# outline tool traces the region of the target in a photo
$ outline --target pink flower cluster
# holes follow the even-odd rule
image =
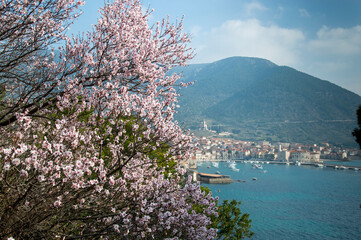
[[[160,160],[164,163],[189,158],[191,137],[183,131],[173,117],[177,107],[177,86],[187,86],[187,83],[179,83],[179,75],[165,75],[172,67],[184,64],[194,54],[187,48],[188,36],[182,33],[182,24],[172,25],[168,19],[156,24],[155,28],[149,28],[147,21],[150,12],[144,13],[139,0],[115,0],[101,9],[101,17],[93,30],[80,37],[66,38],[62,30],[76,14],[71,14],[83,1],[46,1],[54,6],[47,12],[42,12],[43,1],[12,1],[2,0],[0,8],[5,14],[0,18],[10,24],[0,26],[0,33],[10,31],[12,24],[27,23],[26,31],[33,37],[28,39],[14,36],[19,43],[33,47],[35,37],[41,37],[43,46],[50,47],[53,42],[64,39],[66,43],[57,51],[40,52],[25,63],[29,66],[21,70],[34,75],[34,82],[27,82],[20,79],[9,86],[8,94],[5,98],[9,105],[21,102],[21,106],[14,107],[16,121],[1,128],[0,167],[0,180],[8,184],[19,184],[27,190],[22,200],[26,206],[27,212],[39,205],[39,198],[30,196],[47,196],[49,209],[65,211],[71,207],[74,215],[84,216],[85,209],[89,212],[84,232],[95,233],[106,236],[113,234],[123,236],[174,239],[214,239],[217,229],[209,229],[211,215],[216,215],[215,198],[201,192],[199,184],[192,184],[189,178],[184,186],[180,178],[185,171],[178,166],[171,177],[165,177],[165,168],[156,166]],[[205,206],[201,212],[196,212],[192,207],[197,204]],[[30,14],[25,19],[21,14],[29,13],[30,9],[37,9],[36,14]],[[38,192],[31,192],[31,186],[37,186]],[[11,113],[5,113],[4,118],[11,119]],[[157,156],[156,151],[162,152],[163,156]],[[110,226],[104,233],[104,225]]]

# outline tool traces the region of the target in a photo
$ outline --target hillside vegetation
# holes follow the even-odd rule
[[[182,72],[184,81],[197,81],[194,85],[182,90],[180,100],[181,107],[177,115],[177,119],[193,130],[197,130],[204,119],[211,128],[219,132],[224,131],[232,132],[235,138],[247,140],[265,140],[311,143],[326,142],[351,146],[355,146],[354,140],[351,134],[356,125],[356,117],[355,112],[361,101],[361,97],[356,94],[329,82],[319,79],[286,66],[279,66],[265,59],[238,57],[234,57],[207,64],[197,64],[179,68],[175,71]]]

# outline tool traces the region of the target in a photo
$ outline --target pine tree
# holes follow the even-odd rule
[[[352,131],[352,135],[355,137],[355,141],[359,144],[361,150],[361,105],[360,105],[357,110],[357,112],[356,110],[358,124],[359,128],[355,128],[353,132]]]

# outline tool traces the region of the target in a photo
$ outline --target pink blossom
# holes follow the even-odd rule
[[[12,160],[12,163],[16,166],[18,166],[20,163],[20,159],[18,158],[16,158]]]
[[[44,175],[39,175],[38,177],[38,181],[41,182],[43,182],[45,179]]]
[[[26,178],[28,177],[28,172],[22,169],[20,172],[20,175]]]
[[[10,166],[11,167],[9,163],[5,163],[4,166],[4,170],[6,171],[10,170]]]
[[[60,202],[62,201],[58,200],[54,202],[54,207],[60,207],[62,203]]]

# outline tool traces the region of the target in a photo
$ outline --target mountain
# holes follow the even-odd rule
[[[180,109],[176,117],[178,121],[184,123],[186,127],[195,130],[199,128],[204,119],[213,130],[220,132],[225,131],[233,133],[233,137],[246,140],[264,140],[307,143],[315,143],[326,142],[351,146],[356,146],[351,132],[357,126],[356,117],[356,109],[361,103],[361,97],[358,95],[329,82],[319,79],[286,66],[279,66],[265,59],[242,57],[234,57],[207,64],[195,64],[173,70],[182,73],[182,79],[187,82],[196,80],[195,84],[182,89],[179,101]]]

